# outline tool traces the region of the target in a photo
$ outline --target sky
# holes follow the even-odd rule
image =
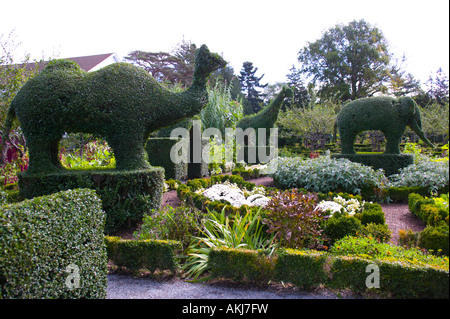
[[[284,82],[291,66],[300,67],[297,58],[298,52],[310,42],[318,40],[324,32],[338,24],[347,24],[352,21],[362,19],[381,30],[390,46],[390,52],[399,58],[406,56],[405,70],[423,83],[440,68],[449,76],[449,0],[379,0],[375,1],[359,0],[279,0],[275,1],[257,0],[149,0],[145,1],[135,0],[118,1],[114,0],[82,0],[72,1],[50,0],[1,0],[0,34],[5,36],[14,30],[14,40],[21,43],[16,53],[28,52],[33,60],[48,57],[64,58],[115,52],[122,58],[134,50],[171,52],[183,39],[199,45],[206,44],[211,51],[221,54],[234,69],[236,75],[242,68],[243,62],[250,61],[258,69],[256,76],[265,75],[260,83]]]

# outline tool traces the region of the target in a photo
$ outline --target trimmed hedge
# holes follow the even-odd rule
[[[449,223],[449,209],[446,210],[437,206],[432,198],[425,197],[421,195],[415,193],[411,193],[408,198],[408,206],[411,213],[419,218],[426,223],[431,226],[437,226],[442,222]]]
[[[101,206],[101,202],[93,190],[77,189],[62,192],[0,207],[0,298],[18,298],[22,299],[35,298],[106,298],[107,276],[107,260],[103,230],[105,216]]]
[[[414,163],[414,158],[412,155],[402,154],[340,154],[338,155],[332,155],[332,158],[345,158],[353,162],[362,164],[368,166],[372,167],[374,170],[383,169],[386,176],[388,176],[399,173],[400,169],[408,166]]]
[[[274,261],[258,251],[242,249],[235,249],[223,247],[212,249],[208,257],[208,263],[211,268],[210,271],[211,277],[216,278],[222,277],[244,281],[244,280],[260,282],[267,282],[273,277],[274,265]]]
[[[164,270],[169,270],[176,273],[178,266],[175,250],[182,248],[178,241],[164,240],[126,240],[119,237],[105,237],[108,258],[117,266],[121,267],[125,267],[130,270],[137,271],[140,269],[145,268],[152,272],[157,269]]]
[[[209,261],[212,266],[213,276],[233,279],[248,278],[260,278],[291,283],[302,288],[310,289],[323,285],[333,288],[349,288],[356,292],[370,292],[385,293],[396,298],[449,298],[449,270],[418,263],[414,264],[391,258],[379,259],[369,259],[351,256],[337,256],[323,252],[307,250],[285,249],[279,250],[276,259],[261,260],[263,256],[254,251],[230,248],[214,250]],[[367,288],[366,281],[371,274],[369,266],[378,266],[380,288]],[[268,271],[262,271],[257,265],[264,265]],[[261,278],[261,272],[265,274]]]
[[[105,231],[108,235],[129,223],[141,221],[145,213],[153,209],[157,209],[161,206],[164,182],[164,169],[157,167],[151,167],[153,168],[133,171],[99,170],[83,171],[69,170],[59,173],[29,175],[27,174],[19,174],[19,187],[21,195],[25,198],[31,198],[49,194],[64,190],[78,188],[87,188],[94,189],[102,201],[103,209],[106,213]]]
[[[326,254],[320,252],[312,251],[289,249],[284,249],[279,251],[279,255],[275,267],[275,277],[277,281],[289,282],[299,287],[302,287],[308,289],[319,286],[327,281],[327,268],[325,267],[327,260]]]

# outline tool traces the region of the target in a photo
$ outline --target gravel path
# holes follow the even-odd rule
[[[178,278],[162,281],[147,277],[134,277],[130,275],[116,274],[109,274],[108,279],[107,298],[110,299],[344,299],[354,299],[355,295],[349,293],[344,295],[338,295],[328,290],[321,290],[316,292],[296,291],[292,288],[286,289],[240,287],[234,284],[235,288],[217,284],[193,283],[186,282]]]

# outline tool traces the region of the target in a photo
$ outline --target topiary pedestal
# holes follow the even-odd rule
[[[105,233],[111,234],[123,227],[142,220],[143,215],[153,209],[159,209],[162,202],[164,179],[164,170],[158,166],[147,169],[125,171],[117,170],[87,170],[83,171],[71,170],[65,170],[60,172],[45,174],[31,174],[21,173],[18,177],[18,183],[21,197],[28,199],[39,196],[46,195],[70,189],[83,188],[94,189],[102,201],[102,207],[106,214],[105,229]]]
[[[401,168],[406,167],[414,163],[414,159],[412,155],[402,154],[340,154],[336,155],[332,155],[331,158],[346,158],[353,162],[361,163],[361,164],[369,166],[376,170],[380,169],[380,168],[384,170],[386,176],[397,174]]]
[[[186,179],[188,175],[188,164],[186,160],[186,162],[174,163],[171,159],[170,154],[172,149],[177,143],[184,142],[184,139],[159,138],[148,138],[146,146],[146,150],[148,154],[148,159],[149,163],[153,166],[159,166],[164,168],[165,172],[165,179],[172,179],[179,180]]]

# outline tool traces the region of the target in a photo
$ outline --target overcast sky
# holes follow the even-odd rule
[[[238,75],[244,61],[251,61],[258,69],[257,76],[264,74],[263,83],[273,83],[286,80],[286,75],[293,64],[298,67],[297,54],[307,43],[319,39],[323,32],[339,23],[346,24],[353,20],[363,19],[380,29],[389,43],[392,52],[398,57],[406,55],[406,71],[423,82],[440,67],[449,75],[449,0],[379,0],[375,1],[357,0],[279,0],[275,1],[257,0],[168,0],[148,1],[130,0],[123,1],[85,0],[70,1],[54,0],[1,0],[0,34],[6,35],[15,30],[16,41],[21,42],[20,49],[31,54],[32,58],[39,59],[42,55],[62,58],[115,52],[122,57],[132,50],[157,51],[171,51],[183,38],[198,45],[205,44],[213,51],[223,55]]]

